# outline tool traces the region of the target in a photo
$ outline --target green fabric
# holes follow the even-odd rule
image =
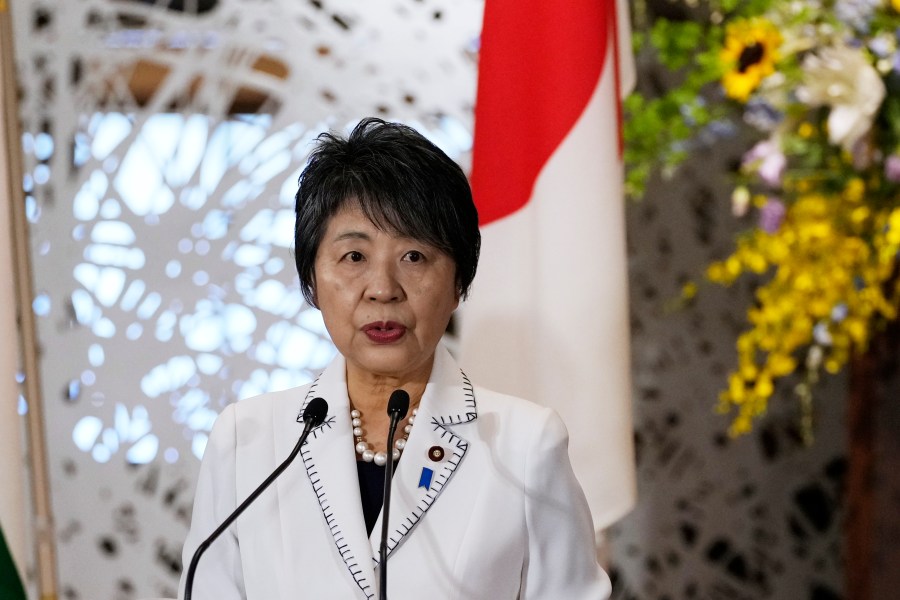
[[[6,543],[5,537],[0,527],[0,597],[4,600],[26,600],[26,597],[22,582]]]

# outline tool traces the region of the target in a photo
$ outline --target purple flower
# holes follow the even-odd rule
[[[743,117],[745,122],[754,127],[762,131],[773,131],[776,127],[783,119],[784,115],[765,100],[758,98],[752,98],[746,103]]]
[[[879,0],[838,0],[835,4],[834,8],[835,14],[839,20],[861,32],[865,33],[868,32],[871,20],[880,3]]]
[[[786,211],[784,204],[778,198],[770,197],[760,211],[759,226],[768,233],[772,234],[776,232],[780,226],[784,218]]]
[[[765,140],[758,143],[743,156],[743,166],[755,170],[763,182],[770,187],[778,187],[787,162],[785,156],[775,142],[771,140]]]
[[[896,154],[891,154],[886,160],[884,165],[885,177],[890,181],[896,183],[900,182],[900,157]]]
[[[891,53],[894,45],[890,37],[882,35],[869,41],[868,45],[871,51],[879,58],[887,58]]]
[[[849,312],[848,306],[844,303],[839,303],[832,308],[831,314],[831,318],[833,322],[839,323],[843,321],[847,316]]]

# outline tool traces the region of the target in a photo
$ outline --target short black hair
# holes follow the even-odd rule
[[[370,117],[359,122],[346,139],[332,133],[319,134],[316,146],[300,176],[295,206],[295,261],[304,298],[315,307],[315,258],[329,221],[339,210],[351,203],[357,204],[377,228],[424,242],[448,254],[455,261],[456,292],[465,299],[476,272],[481,242],[477,213],[467,178],[461,168],[440,149],[411,127]]]

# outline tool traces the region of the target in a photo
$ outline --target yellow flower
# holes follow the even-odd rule
[[[774,65],[778,58],[777,50],[782,41],[782,36],[776,27],[768,20],[762,18],[740,19],[729,24],[726,30],[726,39],[719,58],[726,69],[722,82],[727,96],[745,103],[749,96],[759,85],[763,79],[774,72]]]
[[[831,308],[834,303],[825,298],[819,297],[810,298],[808,310],[810,314],[817,318],[823,318],[829,315]]]
[[[743,379],[737,374],[732,374],[729,379],[729,387],[728,392],[731,402],[735,403],[739,403],[743,401],[745,397],[745,392],[746,392]]]
[[[845,197],[849,202],[858,203],[863,199],[865,192],[865,183],[858,177],[853,177],[847,184],[845,191]]]
[[[767,399],[772,395],[774,388],[770,375],[764,374],[756,380],[756,383],[754,387],[754,393],[762,399]]]
[[[767,268],[767,264],[765,258],[759,252],[748,252],[744,258],[744,262],[751,271],[755,273],[763,273]]]
[[[707,278],[711,281],[726,285],[728,284],[733,280],[727,276],[723,264],[719,261],[708,266],[706,273]]]
[[[851,220],[854,224],[859,225],[863,223],[870,215],[870,209],[866,206],[860,206],[851,211]]]
[[[749,363],[741,364],[739,370],[740,375],[743,379],[748,381],[752,380],[756,378],[758,374],[758,369],[755,364]]]
[[[773,354],[769,357],[768,364],[773,376],[778,377],[784,376],[790,374],[795,370],[797,363],[795,359],[789,356],[781,354]]]
[[[795,288],[800,291],[808,291],[812,288],[813,284],[813,280],[811,274],[808,272],[800,272],[796,277],[794,283]]]
[[[850,317],[844,322],[844,327],[854,342],[860,346],[864,346],[868,337],[868,332],[867,323],[862,319]]]
[[[725,260],[724,267],[727,274],[733,279],[740,275],[742,271],[741,264],[740,260],[736,256],[732,255]]]
[[[735,438],[748,433],[752,430],[752,423],[751,418],[747,415],[739,415],[734,421],[729,428],[729,435]]]
[[[900,209],[893,209],[888,220],[888,228],[887,239],[888,243],[895,245],[900,244]]]

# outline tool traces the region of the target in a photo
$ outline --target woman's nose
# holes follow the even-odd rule
[[[366,295],[369,300],[380,302],[392,302],[401,300],[404,296],[403,288],[392,265],[377,265],[372,268],[371,277],[367,285]]]

